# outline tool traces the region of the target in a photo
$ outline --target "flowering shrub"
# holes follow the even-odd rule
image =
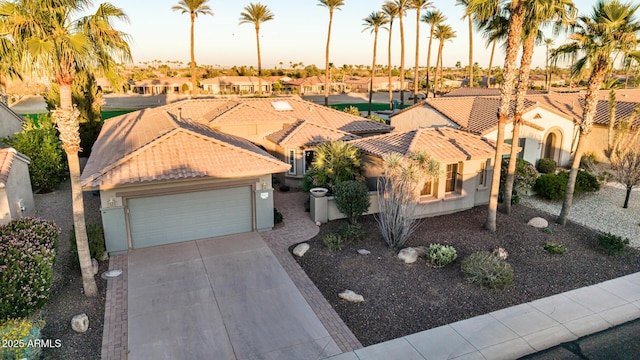
[[[55,259],[56,247],[59,236],[59,231],[53,223],[41,219],[29,218],[24,218],[0,227],[0,321],[12,318],[26,316],[45,305],[49,295],[52,276],[52,267]]]
[[[2,343],[2,347],[0,347],[0,359],[38,359],[40,355],[40,346],[28,346],[30,342],[40,339],[40,331],[44,326],[44,321],[34,321],[34,322],[24,319],[9,319],[0,325],[0,340]]]
[[[427,263],[436,268],[441,268],[445,266],[454,261],[457,257],[457,253],[454,247],[446,245],[436,244],[430,244],[428,249],[427,258]]]
[[[512,195],[512,205],[516,205],[519,203],[520,199],[516,189],[530,190],[535,184],[539,174],[535,167],[527,161],[522,159],[516,159],[516,166],[513,190]],[[502,201],[508,168],[509,159],[503,159],[502,163],[501,172],[499,194],[499,201]]]

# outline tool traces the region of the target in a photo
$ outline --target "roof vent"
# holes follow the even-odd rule
[[[292,111],[294,110],[291,106],[287,101],[275,101],[271,102],[271,104],[276,111]]]

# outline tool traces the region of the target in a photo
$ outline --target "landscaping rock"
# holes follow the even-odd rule
[[[414,263],[418,258],[418,251],[412,247],[408,247],[403,249],[398,253],[398,258],[402,260],[407,264]]]
[[[87,315],[85,313],[74,316],[71,321],[71,325],[73,330],[79,333],[83,333],[87,331],[88,329],[89,324],[89,320]]]
[[[357,250],[358,254],[363,255],[367,255],[371,254],[371,252],[365,249],[359,249]]]
[[[546,219],[539,217],[534,217],[526,224],[528,225],[537,228],[547,228],[548,226],[548,222]]]
[[[424,246],[416,246],[418,247],[413,247],[413,248],[416,252],[418,256],[419,257],[426,256],[428,252],[428,247]]]
[[[95,275],[97,274],[99,270],[99,266],[98,261],[94,258],[91,259],[92,263],[92,274]]]
[[[508,252],[503,248],[497,248],[493,250],[492,254],[501,260],[506,260],[508,257]]]
[[[316,226],[320,227],[322,223],[320,221],[316,221]]]
[[[343,292],[338,294],[339,298],[346,300],[350,302],[364,302],[364,298],[363,296],[356,293],[351,290],[346,290]]]
[[[293,250],[293,254],[299,257],[301,257],[309,250],[310,246],[308,243],[300,243],[302,244],[298,244]]]

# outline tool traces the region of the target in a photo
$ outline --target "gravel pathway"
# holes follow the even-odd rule
[[[590,228],[603,232],[608,232],[629,239],[633,247],[640,249],[640,192],[638,188],[633,190],[627,210],[622,208],[626,191],[617,184],[608,182],[599,192],[583,194],[575,198],[569,214],[569,219]],[[558,216],[562,207],[562,201],[554,201],[546,200],[533,196],[522,196],[521,204]]]

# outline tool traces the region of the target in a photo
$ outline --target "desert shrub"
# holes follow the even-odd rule
[[[598,240],[599,244],[608,255],[613,255],[619,253],[623,251],[626,245],[630,243],[629,239],[625,238],[609,233],[599,235]]]
[[[534,166],[526,160],[520,159],[516,159],[516,170],[514,180],[514,184],[511,201],[512,205],[517,205],[520,201],[521,198],[516,189],[518,188],[527,189],[531,189],[534,185],[538,176],[538,172]],[[499,201],[502,202],[508,169],[509,159],[503,159],[501,168],[501,172],[499,192]]]
[[[584,170],[591,171],[593,170],[595,165],[598,163],[596,154],[593,152],[587,152],[589,153],[584,153],[581,158],[579,167]]]
[[[427,256],[427,262],[433,267],[437,268],[441,268],[449,264],[454,261],[457,257],[457,253],[454,247],[445,245],[437,244],[430,244],[428,249]]]
[[[323,236],[323,243],[328,247],[330,251],[338,251],[342,249],[343,248],[343,244],[342,240],[340,236],[336,234],[327,234]]]
[[[589,172],[584,170],[579,170],[577,176],[576,180],[576,184],[574,193],[579,194],[585,192],[594,192],[600,190],[600,183],[597,177]],[[568,172],[563,172],[567,174],[566,175],[568,181]]]
[[[366,119],[374,121],[379,123],[386,124],[388,123],[383,119],[377,116],[373,115],[369,115],[365,117]]]
[[[324,187],[329,189],[330,193],[333,193],[335,186],[339,183],[344,181],[361,179],[361,167],[360,150],[351,144],[341,141],[321,143],[315,149],[314,159],[308,172],[311,181],[305,180],[307,187]]]
[[[358,224],[353,224],[347,223],[340,227],[339,231],[340,237],[346,241],[361,241],[366,237],[366,233],[362,226]]]
[[[358,107],[352,105],[345,107],[343,110],[343,112],[358,116],[360,116],[360,112],[358,108]]]
[[[29,342],[36,340],[41,338],[41,330],[44,326],[44,321],[31,321],[24,318],[18,319],[10,319],[0,324],[0,340],[2,343],[2,347],[0,347],[0,359],[26,359],[28,360],[40,358],[41,347],[37,346],[28,346]]]
[[[11,222],[5,226],[0,227],[0,321],[20,317],[25,317],[44,306],[49,296],[52,277],[52,267],[54,263],[59,232],[54,224],[41,219],[29,218],[24,218]]]
[[[557,163],[555,160],[548,158],[542,158],[538,160],[537,167],[538,172],[545,174],[548,174],[555,173],[557,167]]]
[[[283,222],[283,217],[282,213],[275,208],[274,209],[274,224],[279,224]]]
[[[66,168],[65,157],[55,126],[48,115],[39,115],[37,119],[25,118],[22,131],[9,138],[1,139],[4,143],[15,148],[19,152],[29,157],[31,161],[28,167],[32,186],[36,188],[51,189],[58,185],[62,180],[62,174]]]
[[[563,254],[566,250],[565,246],[564,245],[552,242],[548,242],[543,245],[543,249],[545,250],[551,254]]]
[[[606,171],[602,171],[598,176],[597,174],[597,178],[600,184],[605,184],[613,179],[614,179],[614,175],[611,173]]]
[[[539,177],[536,182],[533,189],[537,192],[537,196],[547,199],[554,200],[559,200],[564,198],[566,190],[567,183],[567,179],[559,175],[550,173],[548,174],[544,174]]]
[[[478,251],[473,253],[462,261],[461,270],[469,281],[475,284],[492,288],[503,288],[512,284],[514,275],[513,269],[511,265],[495,256],[491,253],[486,251]]]
[[[543,232],[547,234],[550,234],[554,231],[551,228],[547,227],[541,230],[543,231]]]
[[[101,259],[105,251],[105,242],[103,230],[102,226],[97,224],[87,224],[86,227],[87,234],[90,254],[91,258]],[[76,239],[74,227],[71,228],[69,237],[70,243],[70,250],[73,256],[74,261],[79,265],[79,261],[78,257]]]
[[[356,223],[359,216],[368,211],[371,204],[367,186],[362,182],[352,180],[337,183],[334,189],[334,194],[338,210],[347,216],[352,225]]]

